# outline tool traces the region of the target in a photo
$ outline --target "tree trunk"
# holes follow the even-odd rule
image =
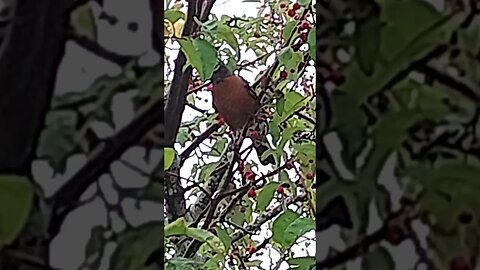
[[[44,119],[50,104],[55,82],[58,67],[64,53],[65,39],[65,32],[69,16],[68,8],[74,0],[12,0],[10,13],[11,17],[10,21],[6,24],[3,38],[0,44],[0,174],[11,173],[27,176],[31,175],[30,169],[35,153],[38,138],[44,123]],[[43,233],[44,229],[41,221],[43,217],[36,204],[29,221],[22,234],[13,245],[0,254],[0,269],[16,270],[39,269],[39,265],[25,264],[28,259],[19,259],[24,256],[37,258],[47,264],[48,258],[48,244]],[[36,201],[43,200],[37,196]],[[41,268],[50,269],[46,266]]]

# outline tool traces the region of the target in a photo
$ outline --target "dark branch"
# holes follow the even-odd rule
[[[93,150],[88,162],[49,200],[54,206],[54,215],[49,232],[50,236],[54,236],[58,233],[62,223],[68,212],[74,209],[76,204],[81,196],[91,184],[92,184],[104,173],[108,172],[111,163],[119,158],[128,148],[136,143],[148,132],[154,127],[163,121],[164,116],[163,107],[164,100],[159,98],[151,104],[147,105],[147,108],[142,112],[126,127],[112,137],[101,143]]]
[[[180,167],[184,162],[197,147],[214,132],[220,127],[220,125],[215,123],[199,136],[180,154]]]
[[[79,45],[95,55],[112,62],[122,67],[124,66],[132,60],[132,57],[128,56],[121,55],[114,52],[110,51],[103,47],[95,41],[88,38],[84,36],[80,36],[73,33],[69,33],[68,38]]]

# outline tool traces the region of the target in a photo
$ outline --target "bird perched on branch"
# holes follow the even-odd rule
[[[213,74],[212,79],[213,86],[212,91],[213,101],[213,105],[229,126],[235,131],[241,131],[247,122],[253,118],[261,107],[259,102],[255,93],[251,88],[248,82],[241,77],[234,74],[224,65],[220,65]],[[268,150],[268,142],[266,136],[266,132],[265,128],[253,128],[246,134],[252,139],[254,148],[255,148],[262,164],[275,164],[272,154],[262,160],[263,153]],[[257,123],[257,127],[262,126]],[[265,127],[268,125],[262,125]]]

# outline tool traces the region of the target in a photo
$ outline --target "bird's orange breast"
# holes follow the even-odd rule
[[[223,117],[226,123],[230,125],[234,130],[240,130],[255,113],[259,107],[258,103],[250,93],[244,80],[236,76],[230,76],[214,86],[212,90],[213,102],[218,111]]]

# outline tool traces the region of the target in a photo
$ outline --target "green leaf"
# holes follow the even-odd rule
[[[234,49],[237,54],[238,54],[239,50],[239,46],[238,41],[235,36],[232,30],[229,26],[225,25],[219,25],[218,28],[218,34],[221,38],[223,40]]]
[[[289,91],[285,94],[284,99],[282,103],[282,111],[283,111],[279,118],[278,117],[277,119],[275,114],[274,117],[273,121],[276,121],[277,123],[281,123],[287,119],[294,113],[301,108],[307,104],[308,100],[308,98],[295,91]]]
[[[265,211],[268,206],[272,200],[277,189],[279,185],[279,183],[274,182],[270,182],[262,188],[259,192],[257,196],[256,205],[256,211],[260,211],[261,212]]]
[[[165,148],[164,149],[164,169],[165,171],[169,169],[172,165],[174,161],[176,153],[174,149],[172,148],[167,148],[169,147]]]
[[[445,108],[438,108],[430,110],[424,110],[418,109],[406,110],[389,114],[383,117],[380,123],[374,128],[372,136],[373,143],[373,147],[367,158],[364,166],[360,172],[360,178],[369,181],[376,181],[380,171],[385,161],[393,150],[397,149],[406,137],[409,129],[421,121],[427,119],[438,120],[449,111]]]
[[[167,224],[164,229],[165,237],[167,237],[177,235],[185,235],[187,232],[187,225],[186,220],[182,217],[183,218],[179,218],[171,223]]]
[[[385,23],[382,33],[381,51],[383,56],[395,56],[403,49],[419,41],[418,38],[422,39],[420,35],[424,33],[428,30],[436,30],[434,26],[445,18],[445,16],[439,12],[430,4],[426,2],[413,0],[403,0],[401,1],[385,1],[385,5],[382,9],[382,19]],[[416,18],[413,20],[410,18]]]
[[[186,235],[201,242],[204,242],[208,244],[215,252],[224,254],[226,250],[224,245],[220,239],[216,236],[207,230],[196,228],[187,227],[186,230]]]
[[[281,65],[285,65],[292,57],[294,52],[293,49],[289,46],[284,48],[279,52],[278,59]]]
[[[454,15],[438,16],[425,20],[427,27],[418,27],[418,25],[424,25],[416,20],[411,20],[413,15],[404,10],[405,14],[398,17],[415,25],[408,31],[404,29],[404,34],[391,30],[400,22],[391,22],[382,28],[380,47],[380,56],[383,61],[379,63],[371,77],[362,72],[357,61],[350,64],[346,71],[346,80],[340,89],[352,95],[357,103],[357,107],[368,97],[379,91],[395,76],[401,71],[407,68],[412,62],[421,58],[430,52],[440,44],[447,42],[451,34],[461,22],[463,18],[458,14]],[[411,0],[404,1],[387,1],[397,3],[412,2]],[[413,1],[418,4],[429,5],[420,1]],[[398,12],[392,9],[391,13]],[[417,29],[423,29],[420,33]]]
[[[301,216],[299,214],[289,209],[286,209],[274,222],[273,220],[272,228],[273,240],[284,247],[287,248],[290,246],[285,237],[285,232],[288,227],[292,223]]]
[[[384,247],[378,246],[372,251],[366,254],[362,261],[362,270],[375,270],[379,269],[384,270],[391,270],[395,269],[395,263],[391,255]]]
[[[308,6],[311,2],[311,0],[298,0],[298,3],[303,6],[306,7],[304,6]]]
[[[2,246],[11,244],[18,236],[27,222],[32,206],[34,194],[34,190],[30,180],[26,177],[14,175],[0,175],[0,251]]]
[[[245,203],[244,201],[243,204],[245,207],[245,222],[249,224],[250,223],[253,221],[253,215],[252,217],[253,209],[253,204],[252,200],[246,199],[246,196],[244,196]]]
[[[246,207],[242,206],[235,206],[233,213],[229,215],[230,221],[231,222],[234,224],[238,226],[243,227],[243,226],[245,222],[245,211],[242,212],[242,208],[245,208],[246,211]]]
[[[114,270],[120,269],[127,270],[134,270],[143,269],[146,262],[150,255],[161,246],[164,233],[163,223],[149,223],[133,230],[130,230],[118,237],[118,246],[110,260],[110,265],[109,269]]]
[[[283,32],[283,38],[286,42],[288,40],[293,33],[297,24],[297,22],[295,21],[289,21],[285,26]]]
[[[290,112],[295,110],[299,108],[304,105],[303,101],[305,101],[306,97],[302,96],[300,93],[293,91],[288,91],[285,95],[285,104],[284,109],[286,112]]]
[[[225,247],[226,252],[227,251],[230,249],[232,242],[232,240],[230,236],[226,230],[219,227],[215,227],[215,229],[217,233],[218,238],[221,240]]]
[[[317,211],[324,212],[323,215],[329,219],[320,223],[330,223],[328,220],[333,218],[345,222],[351,221],[353,227],[353,231],[358,231],[364,227],[368,221],[368,209],[370,201],[373,195],[371,190],[365,187],[361,181],[353,181],[340,179],[337,181],[328,181],[320,186],[316,194],[316,205]],[[346,209],[340,208],[342,202],[345,202]],[[353,242],[355,239],[351,239]]]
[[[201,269],[202,265],[204,265],[204,261],[198,261],[188,258],[178,257],[174,257],[166,262],[165,267],[166,270],[194,270]]]
[[[189,129],[185,127],[180,127],[178,132],[176,142],[180,144],[183,148],[185,146],[186,142],[188,142],[190,139],[189,133]],[[190,95],[188,96],[192,96],[194,95]]]
[[[407,170],[408,174],[418,183],[420,183],[427,189],[443,194],[449,194],[455,197],[460,197],[469,193],[476,198],[478,197],[474,195],[480,191],[480,181],[478,181],[480,174],[480,167],[473,165],[460,163],[452,161],[436,167],[432,167],[424,164],[412,167]]]
[[[287,79],[289,80],[293,80],[297,79],[298,75],[298,68],[299,64],[303,61],[303,54],[300,52],[294,52],[292,55],[291,59],[286,62],[285,65],[285,69],[290,72],[288,72],[288,76]],[[292,68],[295,71],[293,72],[292,73]]]
[[[314,257],[301,257],[297,258],[291,258],[287,260],[287,264],[288,263],[290,267],[289,269],[300,270],[308,270],[312,269],[311,267],[316,264],[316,258]]]
[[[391,203],[390,192],[382,185],[377,185],[376,187],[376,191],[374,197],[376,207],[378,211],[379,216],[382,220],[386,220],[391,210]]]
[[[76,8],[71,12],[71,17],[70,22],[77,35],[83,36],[91,40],[97,40],[97,27],[95,22],[95,18],[89,3],[88,3]]]
[[[201,79],[204,80],[210,79],[216,67],[218,62],[218,53],[214,46],[205,40],[201,39],[194,39],[193,44],[196,49],[197,53],[199,53],[201,57],[202,61],[202,72],[199,72]]]
[[[334,117],[333,123],[333,127],[342,143],[342,149],[341,154],[342,160],[346,167],[351,171],[355,171],[356,165],[356,158],[361,152],[367,141],[367,132],[366,128],[367,122],[366,116],[360,108],[353,96],[344,92],[337,91],[332,94],[331,103],[332,101],[332,109]],[[344,108],[350,108],[347,110]]]
[[[206,23],[201,23],[201,21],[197,20],[195,21],[198,23],[202,26],[202,30],[205,32],[212,34],[215,34],[220,24],[219,25],[219,21],[215,20],[211,20],[204,22]]]
[[[106,228],[102,226],[95,226],[91,231],[91,235],[85,249],[85,260],[89,261],[88,266],[94,269],[98,269],[101,263],[102,258],[104,253],[104,248],[107,241],[104,236],[106,231]]]
[[[315,159],[316,153],[316,145],[313,143],[304,143],[300,144],[296,144],[292,146],[297,152],[298,157],[303,163],[308,164],[310,159]]]
[[[311,218],[305,218],[301,217],[291,222],[293,223],[289,224],[284,233],[284,242],[287,246],[284,247],[291,247],[299,237],[310,231],[315,230],[315,225],[316,227],[315,221]]]
[[[164,198],[165,198],[164,194],[165,190],[164,183],[159,181],[151,181],[148,186],[144,189],[141,195],[141,199],[160,203],[163,203]]]
[[[220,254],[216,254],[216,255],[212,257],[205,263],[201,269],[204,270],[216,270],[220,269],[221,263],[223,261],[224,257],[224,255]]]
[[[49,112],[46,118],[46,124],[47,128],[43,130],[39,139],[39,143],[37,151],[38,156],[47,159],[52,167],[58,172],[63,172],[67,158],[72,154],[73,154],[77,146],[75,142],[76,127],[78,120],[77,112],[70,110],[66,110],[64,111],[53,111]]]
[[[166,237],[184,235],[191,237],[201,242],[207,243],[215,252],[224,253],[226,249],[224,245],[220,239],[216,236],[207,230],[196,228],[188,227],[186,220],[182,217],[169,224],[165,226],[164,232]]]
[[[211,175],[215,170],[220,163],[221,162],[212,162],[201,167],[201,170],[199,175],[199,179],[201,182],[205,182],[208,181]]]
[[[470,24],[467,28],[462,28],[458,29],[458,42],[459,46],[462,50],[466,50],[470,55],[475,55],[480,49],[480,17],[475,16]]]
[[[227,141],[227,139],[222,137],[218,139],[212,148],[212,150],[210,154],[213,156],[221,156],[225,148]]]
[[[174,23],[180,19],[184,19],[185,21],[185,14],[181,11],[177,9],[169,9],[164,12],[164,18],[168,20],[173,24]]]
[[[218,62],[218,58],[217,57],[218,53],[214,46],[207,41],[202,39],[182,39],[178,40],[181,46],[182,50],[186,56],[187,60],[187,66],[190,65],[194,67],[198,72],[202,80],[210,79],[216,66]]]
[[[356,57],[358,62],[361,69],[365,74],[369,76],[373,74],[374,67],[378,54],[380,46],[381,28],[381,22],[379,16],[370,17],[367,21],[358,24],[358,27],[355,32],[354,42],[356,53]]]
[[[199,53],[195,47],[193,43],[192,39],[186,38],[188,39],[179,39],[178,41],[181,47],[181,48],[187,59],[187,65],[190,65],[194,67],[200,74],[204,74],[203,70],[203,66],[202,59]]]
[[[261,269],[261,265],[263,262],[263,260],[250,260],[252,261],[245,262],[245,266],[249,267],[250,268],[255,267],[259,269]]]
[[[316,27],[313,27],[310,31],[308,35],[307,41],[309,45],[309,54],[311,58],[315,60],[316,58]]]

